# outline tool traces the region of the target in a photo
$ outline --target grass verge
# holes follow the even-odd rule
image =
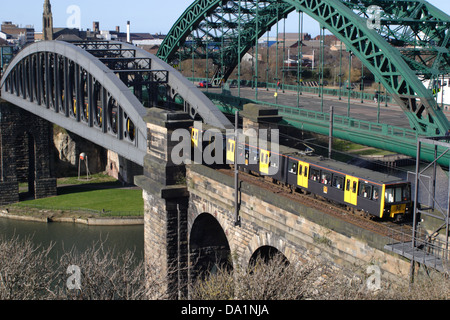
[[[58,196],[41,199],[26,200],[11,206],[23,209],[29,208],[52,211],[85,212],[92,216],[112,217],[129,216],[143,216],[143,205],[142,190],[135,188],[124,188],[120,182],[108,176],[99,174],[94,176],[89,180],[78,180],[78,177],[62,178],[58,179]]]

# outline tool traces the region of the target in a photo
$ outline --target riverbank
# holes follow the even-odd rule
[[[119,181],[103,173],[93,175],[90,179],[80,179],[76,177],[68,177],[58,178],[57,196],[39,199],[35,199],[26,193],[27,184],[19,185],[21,202],[13,204],[0,206],[0,218],[46,223],[57,222],[77,223],[96,226],[143,225],[143,207],[142,190],[134,186],[124,185]]]
[[[75,211],[65,210],[57,210],[41,209],[25,207],[11,206],[0,207],[0,218],[43,223],[52,223],[56,222],[65,223],[76,223],[94,226],[119,226],[144,225],[144,218],[141,216],[132,216],[104,217],[100,217],[94,213],[80,210]]]

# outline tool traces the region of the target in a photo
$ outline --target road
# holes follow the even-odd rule
[[[380,123],[386,123],[395,126],[405,128],[411,128],[405,115],[399,106],[394,104],[390,104],[386,107],[384,102],[380,102]],[[360,100],[351,99],[350,104],[350,117],[371,122],[377,122],[377,117],[378,103],[371,101],[365,101],[362,104]],[[269,89],[268,91],[264,88],[258,88],[258,100],[288,106],[297,106],[297,93],[293,91],[286,91],[278,90],[278,95],[277,99],[274,97],[275,89]],[[335,115],[339,115],[346,116],[348,107],[348,97],[343,95],[341,101],[338,97],[325,95],[323,99],[323,112],[328,113],[332,104]],[[322,99],[317,94],[307,93],[303,93],[299,98],[299,108],[316,111],[321,111]],[[241,87],[241,98],[255,99],[255,90],[248,87]],[[221,88],[207,88],[209,92],[221,93]],[[232,96],[238,96],[238,88],[230,88]],[[206,89],[201,90],[206,91]]]

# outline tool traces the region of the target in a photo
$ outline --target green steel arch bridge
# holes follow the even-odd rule
[[[450,32],[450,16],[423,0],[229,0],[195,0],[175,23],[159,49],[157,56],[168,63],[177,64],[182,60],[198,58],[213,61],[215,69],[210,81],[216,85],[228,80],[236,68],[240,77],[240,60],[252,48],[258,53],[258,40],[276,24],[278,35],[278,23],[296,10],[299,15],[299,21],[303,21],[303,14],[307,14],[319,23],[322,31],[326,29],[338,38],[354,56],[358,58],[390,95],[395,103],[399,105],[410,125],[410,129],[393,127],[389,124],[373,123],[347,117],[338,117],[334,129],[335,136],[367,145],[415,156],[417,138],[423,136],[443,136],[450,128],[449,122],[436,98],[436,88],[431,85],[450,73]],[[327,134],[330,118],[329,113],[301,111],[295,106],[276,106],[288,124]],[[243,103],[253,101],[227,95],[207,94],[223,111],[232,113],[234,109],[242,107]],[[425,159],[433,159],[433,151],[425,151]],[[256,63],[254,81],[258,81],[258,63]],[[318,84],[323,88],[323,74]],[[301,75],[299,71],[296,83],[300,83]],[[448,166],[448,158],[443,162]]]

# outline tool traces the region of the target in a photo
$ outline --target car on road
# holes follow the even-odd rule
[[[202,88],[208,88],[212,87],[211,83],[206,81],[203,81],[199,82],[199,87]]]

